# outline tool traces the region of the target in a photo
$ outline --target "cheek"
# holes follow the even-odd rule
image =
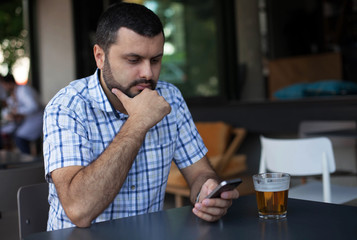
[[[116,68],[112,69],[112,73],[115,80],[119,83],[124,86],[129,86],[132,81],[137,79],[137,70],[134,68],[126,66],[119,66]]]
[[[153,69],[154,75],[155,80],[156,78],[157,80],[160,74],[161,68],[161,64],[157,66],[156,65]]]

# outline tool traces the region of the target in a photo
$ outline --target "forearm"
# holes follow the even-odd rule
[[[137,122],[133,119],[129,118],[120,131],[116,136],[108,147],[93,163],[86,167],[82,168],[65,184],[56,184],[62,194],[60,196],[61,203],[71,221],[78,226],[85,227],[90,225],[91,221],[97,217],[113,200],[120,190],[124,182],[141,145],[144,139],[147,129],[143,127],[138,126]]]

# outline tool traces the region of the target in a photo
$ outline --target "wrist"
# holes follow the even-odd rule
[[[129,116],[126,122],[126,124],[129,128],[130,126],[130,131],[135,131],[135,133],[139,134],[143,134],[145,135],[150,129],[150,127],[145,122],[142,118],[135,116]]]

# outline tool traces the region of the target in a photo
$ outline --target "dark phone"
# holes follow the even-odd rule
[[[230,191],[234,189],[240,184],[242,183],[242,180],[240,178],[236,178],[238,179],[235,179],[223,181],[205,198],[220,198],[221,193],[226,191]]]

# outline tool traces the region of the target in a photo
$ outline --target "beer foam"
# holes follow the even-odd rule
[[[254,182],[254,186],[256,191],[265,192],[271,192],[284,191],[289,189],[289,181],[285,181],[287,182],[269,182],[268,184],[266,183],[258,183]]]

